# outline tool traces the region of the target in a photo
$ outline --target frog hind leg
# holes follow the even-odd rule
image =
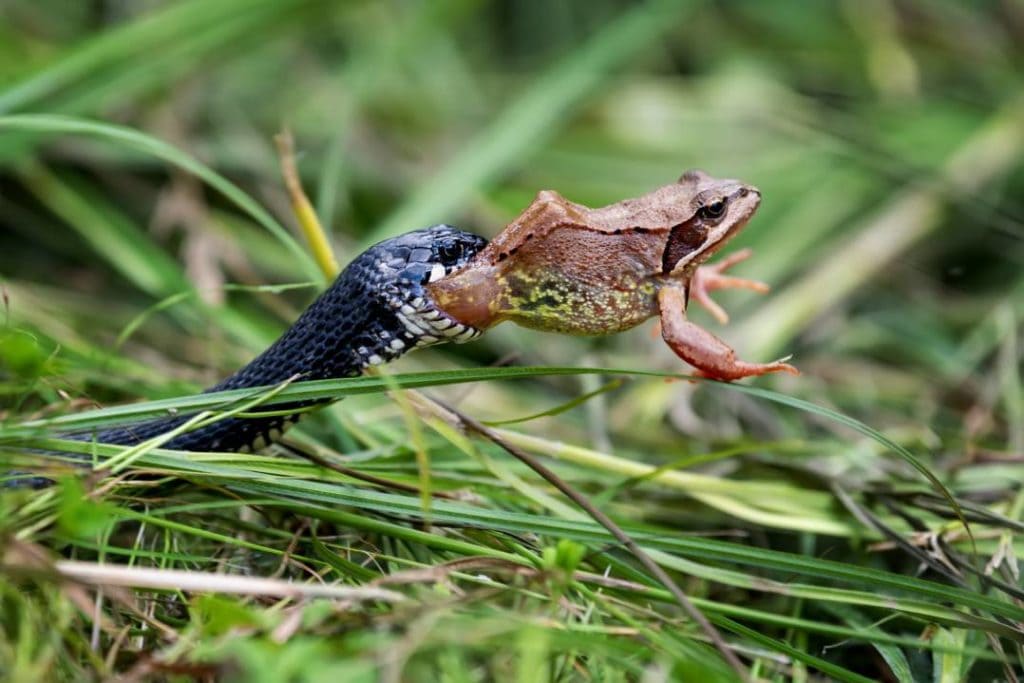
[[[685,316],[685,293],[678,288],[666,287],[659,291],[658,298],[663,339],[678,356],[697,369],[702,376],[729,381],[781,371],[796,375],[800,374],[796,368],[780,360],[770,363],[752,363],[739,360],[732,348],[709,332],[687,320]]]

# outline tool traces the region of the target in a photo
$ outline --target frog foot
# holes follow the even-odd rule
[[[762,282],[749,279],[727,276],[723,273],[736,264],[749,258],[753,253],[751,249],[747,248],[734,253],[714,265],[700,266],[695,272],[690,281],[689,290],[689,296],[703,306],[719,323],[726,324],[730,320],[726,311],[710,297],[710,292],[718,289],[735,288],[749,289],[761,293],[769,292],[769,286]]]
[[[728,381],[777,372],[785,372],[795,375],[800,375],[798,370],[783,359],[768,363],[751,363],[737,358],[735,351],[724,342],[706,330],[687,320],[684,311],[685,302],[683,292],[677,288],[665,287],[658,292],[662,338],[678,356],[698,370],[699,376]]]

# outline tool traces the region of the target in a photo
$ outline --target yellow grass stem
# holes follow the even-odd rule
[[[294,140],[289,130],[286,129],[274,137],[278,152],[282,174],[295,216],[317,264],[329,281],[335,278],[340,269],[331,245],[310,201],[303,190],[295,161]]]

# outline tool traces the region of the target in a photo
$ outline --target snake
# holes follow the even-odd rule
[[[458,321],[435,305],[426,286],[465,266],[487,243],[487,239],[443,223],[378,242],[354,258],[327,288],[274,343],[236,373],[202,392],[207,393],[277,385],[292,380],[317,380],[356,377],[372,367],[390,362],[410,351],[448,342],[463,343],[477,338],[483,331]],[[171,450],[245,452],[259,450],[274,442],[307,411],[326,400],[304,400],[275,405],[273,413],[265,416],[224,418],[176,435],[160,445]],[[185,425],[190,415],[175,415],[92,433],[67,434],[66,438],[129,446],[139,444]],[[40,487],[52,483],[39,477],[11,481],[14,486]]]

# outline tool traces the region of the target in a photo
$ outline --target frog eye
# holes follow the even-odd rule
[[[719,219],[724,216],[726,209],[726,201],[723,199],[716,199],[716,200],[702,206],[700,210],[701,217],[715,220]]]

